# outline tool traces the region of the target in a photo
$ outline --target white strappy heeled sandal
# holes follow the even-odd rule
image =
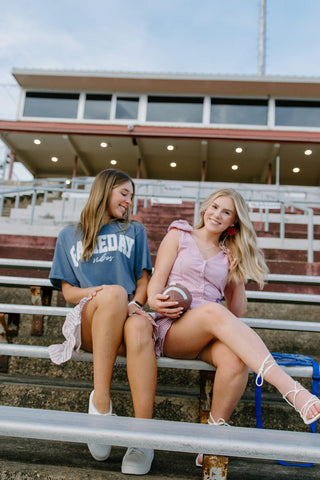
[[[309,425],[320,418],[320,412],[319,412],[311,418],[307,418],[308,410],[317,403],[320,403],[320,400],[314,395],[310,394],[300,383],[295,381],[294,384],[294,389],[286,393],[283,397],[287,402],[290,405],[299,413],[305,424]],[[303,405],[299,410],[296,406],[296,398],[298,394],[303,391],[306,391],[310,396],[309,398]],[[287,398],[289,394],[293,394],[293,398],[292,402]]]
[[[213,418],[211,412],[210,412],[208,420],[208,424],[210,425],[229,426],[225,421],[223,418],[219,418],[216,422]],[[202,467],[203,463],[203,454],[201,453],[202,454],[198,454],[195,461],[197,467]]]
[[[260,387],[263,385],[264,379],[265,374],[275,365],[276,365],[276,362],[270,353],[264,360],[261,365],[258,371],[255,382],[258,387]]]
[[[320,401],[317,397],[306,390],[300,383],[295,381],[294,384],[294,388],[282,396],[287,402],[291,406],[299,413],[304,423],[308,425],[312,423],[320,418],[320,411],[311,418],[306,418],[310,408]],[[270,353],[262,363],[257,375],[256,380],[256,386],[262,386],[264,379],[265,374],[273,367],[276,363],[274,359]],[[303,391],[306,391],[310,396],[308,400],[304,403],[300,409],[296,407],[296,398],[298,394]],[[289,394],[293,394],[293,400],[291,401],[287,398]]]

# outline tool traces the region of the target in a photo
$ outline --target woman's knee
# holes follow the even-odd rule
[[[104,304],[109,307],[114,305],[123,307],[127,306],[128,302],[128,296],[126,290],[122,286],[118,285],[109,285],[100,291],[99,291],[95,298],[100,307],[103,303]]]
[[[200,307],[201,311],[199,309],[199,322],[203,322],[204,326],[205,326],[211,329],[215,324],[220,325],[223,323],[224,316],[223,315],[225,308],[221,305],[215,302],[209,302]]]
[[[229,371],[234,375],[244,375],[248,374],[248,370],[249,370],[246,364],[236,355],[231,351],[229,350],[230,351],[226,351],[221,362],[221,366],[223,367],[225,371]]]
[[[149,348],[153,341],[152,338],[152,326],[150,322],[144,317],[137,315],[133,315],[128,317],[125,323],[124,328],[124,340],[127,350],[133,348],[137,350],[141,350],[145,348]]]

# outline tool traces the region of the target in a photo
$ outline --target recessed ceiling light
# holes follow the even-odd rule
[[[53,156],[52,158],[51,156],[51,161],[54,162],[58,162],[58,157]]]
[[[170,164],[170,168],[171,167],[173,168],[177,166],[176,162],[171,162]]]
[[[238,165],[234,164],[233,166],[232,164],[232,168],[231,166],[232,170],[236,171],[237,169],[238,171],[239,166],[238,168]]]
[[[117,164],[117,160],[113,159],[109,162],[113,165],[116,165]]]
[[[238,147],[235,149],[236,153],[242,153],[243,152],[243,148],[242,147]]]
[[[72,184],[71,183],[71,180],[69,179],[68,179],[64,182],[68,185]]]
[[[167,145],[167,150],[172,151],[175,149],[174,145]]]
[[[103,149],[104,148],[108,147],[108,144],[105,142],[101,142],[100,145]]]
[[[306,149],[304,152],[305,155],[311,155],[312,154],[312,150],[310,149]]]
[[[294,167],[292,171],[295,173],[299,173],[300,172],[300,168],[299,167],[295,167],[295,169]]]
[[[34,139],[33,142],[34,144],[39,145],[41,144],[41,140],[39,139]]]

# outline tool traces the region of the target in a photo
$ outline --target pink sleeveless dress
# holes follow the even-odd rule
[[[195,308],[205,303],[212,302],[221,302],[223,296],[229,269],[229,261],[227,251],[223,243],[220,244],[221,251],[213,257],[206,260],[203,257],[195,241],[191,235],[193,229],[188,222],[181,220],[173,222],[169,227],[169,231],[175,228],[179,230],[179,244],[177,257],[170,273],[167,284],[174,282],[180,283],[189,289],[192,295],[192,302],[190,309]],[[156,313],[156,320],[158,328],[157,336],[157,340],[155,345],[157,358],[163,354],[163,348],[165,337],[174,320]]]

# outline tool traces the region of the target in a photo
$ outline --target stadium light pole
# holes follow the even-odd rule
[[[266,0],[260,0],[260,17],[259,38],[259,63],[258,72],[260,76],[264,76],[265,74],[265,26],[266,20],[265,22],[266,12]]]

